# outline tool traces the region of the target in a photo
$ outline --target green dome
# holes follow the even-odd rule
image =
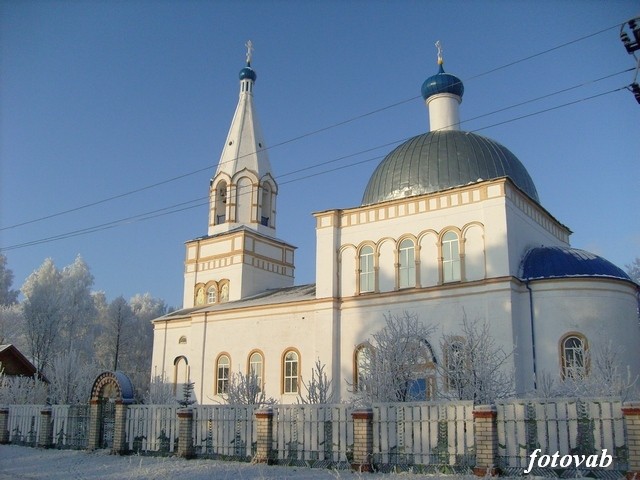
[[[428,193],[432,193],[485,180],[508,177],[531,198],[539,203],[537,190],[527,170],[514,154],[497,142],[473,133],[451,130],[449,131],[436,131],[416,136],[401,144],[386,156],[373,173],[364,192],[362,205],[368,205],[390,200]]]

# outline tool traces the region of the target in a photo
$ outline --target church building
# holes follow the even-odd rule
[[[544,208],[528,170],[511,151],[493,139],[459,129],[463,84],[459,78],[444,71],[442,56],[438,56],[438,72],[424,81],[421,93],[429,112],[430,131],[411,138],[393,149],[373,171],[359,206],[313,213],[316,220],[316,284],[294,284],[294,246],[277,237],[278,215],[278,189],[254,106],[255,71],[251,65],[251,46],[249,42],[246,65],[239,73],[239,99],[210,188],[207,234],[186,242],[183,308],[154,320],[153,374],[175,384],[178,397],[181,385],[190,380],[198,404],[223,403],[233,372],[253,373],[266,395],[282,403],[295,403],[318,358],[324,365],[339,401],[348,400],[358,380],[358,367],[373,334],[386,326],[385,315],[413,314],[445,334],[458,339],[463,318],[488,322],[496,343],[515,353],[509,359],[518,395],[534,391],[542,373],[558,379],[587,374],[590,365],[582,356],[612,342],[623,365],[640,375],[640,329],[637,310],[638,287],[625,272],[602,257],[570,246],[570,230]],[[444,366],[455,346],[433,341],[422,372],[416,372],[422,399],[434,398],[441,383],[435,376],[434,362]]]

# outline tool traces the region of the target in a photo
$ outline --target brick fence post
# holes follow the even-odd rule
[[[474,474],[481,477],[488,476],[496,476],[500,473],[497,466],[498,454],[497,413],[496,405],[476,405],[473,410],[474,426],[474,433],[476,456],[476,464],[473,470]]]
[[[101,407],[99,399],[90,399],[89,433],[87,447],[88,450],[95,450],[99,448],[100,444],[100,421],[101,423],[100,415]]]
[[[626,476],[629,480],[640,478],[640,401],[634,401],[630,402],[623,402],[622,411],[624,419],[624,425],[626,433],[626,444],[628,448],[628,470]]]
[[[113,435],[113,443],[112,452],[118,454],[126,454],[128,451],[128,446],[126,440],[126,417],[128,406],[121,401],[116,401],[115,408],[114,430]]]
[[[352,470],[364,472],[373,472],[373,410],[369,408],[365,409],[360,409],[352,411],[353,425],[353,437],[354,441],[353,450],[353,459],[351,465]]]
[[[178,432],[179,436],[178,441],[178,456],[189,459],[194,457],[193,432],[193,410],[190,408],[182,408],[177,410],[178,422]]]
[[[52,411],[51,407],[45,407],[41,409],[40,416],[40,425],[39,434],[37,442],[37,446],[43,448],[50,448],[53,444],[53,432]]]
[[[257,463],[264,463],[271,464],[275,461],[273,447],[273,419],[274,413],[272,408],[265,408],[263,409],[256,410],[255,415],[257,423],[257,441],[256,452],[254,461]]]
[[[8,444],[10,439],[9,430],[9,411],[8,407],[0,407],[0,444]]]

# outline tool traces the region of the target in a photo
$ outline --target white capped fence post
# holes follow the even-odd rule
[[[372,459],[373,459],[373,409],[359,409],[352,412],[354,434],[353,435],[354,442],[353,451],[353,459],[351,464],[352,470],[364,472],[369,472],[373,471]]]
[[[622,410],[627,438],[626,443],[628,447],[628,470],[626,476],[629,480],[640,478],[640,401],[623,402]]]
[[[9,432],[9,409],[6,407],[0,407],[0,444],[8,444],[10,439]]]
[[[475,431],[476,464],[473,470],[474,474],[481,477],[490,476],[497,476],[500,470],[497,468],[498,450],[497,410],[495,405],[475,405],[473,412]]]
[[[271,464],[275,461],[273,449],[273,409],[269,408],[257,410],[256,409],[255,416],[257,423],[257,442],[255,460],[256,463],[264,463]]]
[[[41,409],[40,416],[40,425],[39,436],[37,446],[43,448],[50,448],[53,444],[53,432],[52,409],[51,407],[45,407]]]

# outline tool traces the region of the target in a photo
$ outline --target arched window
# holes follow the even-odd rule
[[[399,265],[398,270],[399,284],[398,282],[399,288],[408,288],[415,287],[416,283],[415,256],[415,247],[413,241],[409,239],[405,239],[400,244],[398,252],[398,261]]]
[[[222,181],[217,184],[216,188],[215,199],[215,209],[214,216],[215,214],[214,222],[216,225],[225,223],[226,219],[227,190],[227,182]]]
[[[284,354],[283,369],[283,393],[298,393],[299,375],[299,354],[291,349]]]
[[[366,343],[357,346],[354,353],[354,386],[356,391],[361,391],[366,390],[368,382],[370,378],[372,349],[370,344]]]
[[[261,224],[265,226],[271,226],[271,215],[272,211],[271,202],[271,193],[272,191],[270,186],[266,181],[262,186],[262,199],[261,220]]]
[[[457,337],[452,337],[446,340],[445,349],[446,384],[448,389],[456,391],[461,394],[464,387],[465,363],[465,358],[466,354],[465,347],[465,343],[464,339]]]
[[[373,247],[367,245],[361,249],[359,259],[360,281],[360,293],[373,292],[375,288],[374,259]]]
[[[201,284],[197,284],[195,288],[194,303],[196,306],[203,305],[205,302],[205,290],[204,285]]]
[[[218,296],[217,285],[211,285],[207,290],[207,303],[209,304],[213,304],[217,302]]]
[[[253,185],[251,180],[247,177],[243,177],[238,180],[236,186],[236,209],[235,222],[247,224],[252,221],[252,209],[253,203],[252,199],[253,193]]]
[[[224,394],[228,392],[230,369],[230,360],[228,356],[223,354],[219,356],[217,360],[216,371],[216,394],[219,395]]]
[[[443,282],[461,281],[461,267],[459,245],[459,240],[457,234],[449,230],[442,238],[442,255],[443,259],[442,264],[443,278]]]
[[[263,388],[263,357],[259,352],[255,352],[250,355],[249,360],[249,368],[248,373],[250,378],[254,379],[261,391]]]
[[[588,348],[586,340],[582,335],[575,334],[571,334],[564,337],[561,342],[562,360],[562,379],[572,379],[576,380],[584,378],[588,373]]]
[[[189,379],[189,369],[187,357],[181,356],[174,359],[174,395],[181,394],[183,385],[185,385]]]

